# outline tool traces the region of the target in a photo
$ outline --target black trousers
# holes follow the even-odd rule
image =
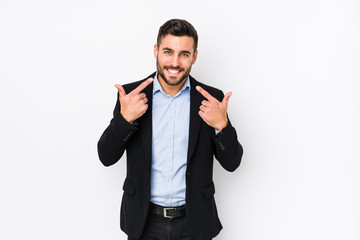
[[[186,220],[186,216],[169,219],[170,218],[165,218],[161,216],[149,213],[144,231],[140,239],[138,240],[191,240],[189,228],[188,223]],[[128,240],[136,240],[129,237]]]

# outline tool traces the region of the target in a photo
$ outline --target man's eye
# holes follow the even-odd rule
[[[165,54],[170,54],[172,52],[168,51],[164,51]]]
[[[183,53],[182,56],[187,57],[190,55],[186,53]]]

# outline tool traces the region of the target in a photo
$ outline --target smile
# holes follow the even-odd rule
[[[176,69],[178,70],[170,69],[166,68],[166,69],[170,75],[176,76],[180,74],[179,73],[182,71],[180,70]]]

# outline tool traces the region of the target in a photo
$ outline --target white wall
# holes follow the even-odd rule
[[[359,95],[360,79],[360,2],[355,0],[253,1],[154,1],[76,0],[50,1],[0,0],[0,7],[0,133],[0,240],[27,239],[78,240],[89,239],[127,239],[119,228],[119,212],[125,168],[124,158],[111,168],[103,167],[97,157],[96,142],[110,121],[116,98],[115,82],[121,84],[141,79],[156,70],[152,52],[159,26],[170,18],[184,18],[193,23],[199,34],[199,57],[191,74],[201,81],[233,93],[229,103],[229,114],[245,150],[242,164],[236,172],[230,174],[215,164],[216,199],[224,229],[216,239],[269,240],[336,240],[360,240],[360,99]]]

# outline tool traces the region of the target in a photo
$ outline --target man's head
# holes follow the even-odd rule
[[[159,74],[159,81],[163,80],[168,86],[182,86],[185,80],[188,76],[191,70],[191,66],[195,63],[197,56],[197,43],[198,39],[197,32],[191,24],[184,20],[174,19],[168,21],[160,27],[158,35],[157,42],[154,47],[154,55],[157,61],[157,70]]]

